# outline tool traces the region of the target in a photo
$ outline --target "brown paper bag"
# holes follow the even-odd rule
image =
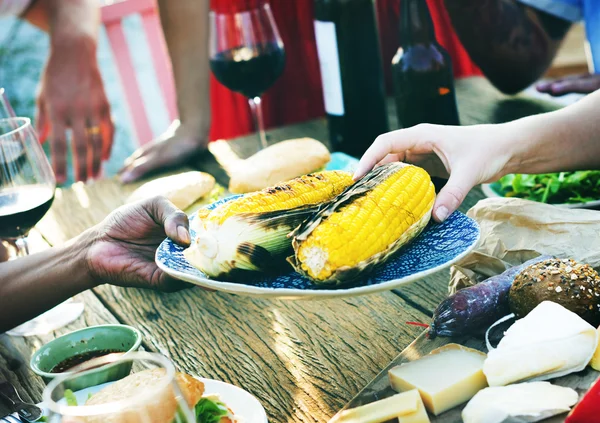
[[[511,267],[522,263],[541,254],[547,254],[562,258],[571,258],[579,262],[588,263],[597,270],[600,268],[600,212],[581,209],[570,209],[514,198],[490,198],[481,201],[468,211],[467,215],[479,223],[481,230],[481,237],[478,245],[474,251],[452,267],[449,288],[450,295],[462,288],[478,283]]]

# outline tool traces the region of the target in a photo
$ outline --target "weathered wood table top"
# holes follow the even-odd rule
[[[173,294],[164,294],[146,290],[103,286],[78,296],[78,300],[85,302],[86,310],[80,319],[67,327],[42,337],[18,338],[0,335],[0,378],[12,382],[26,400],[40,401],[44,383],[27,367],[32,352],[45,342],[68,331],[91,325],[119,322],[137,327],[144,335],[143,349],[163,353],[171,358],[178,368],[191,374],[224,381],[240,386],[256,396],[264,406],[271,422],[325,422],[347,403],[419,335],[422,329],[405,323],[409,321],[427,322],[437,304],[447,293],[448,271],[431,276],[393,292],[354,298],[317,301],[289,301],[265,300],[204,291],[196,288]],[[37,227],[37,232],[49,245],[58,245],[100,221],[115,208],[123,204],[128,196],[138,185],[123,186],[114,178],[88,184],[79,184],[57,190],[55,201],[50,211]],[[476,78],[456,82],[462,124],[500,122],[555,109],[554,104],[523,97],[504,97],[482,79]],[[327,131],[324,119],[269,131],[269,142],[306,136],[327,142]],[[213,149],[214,155],[208,153],[194,161],[193,166],[214,175],[222,185],[227,186],[227,175],[214,157],[227,161]],[[258,142],[253,135],[229,141],[229,154],[244,158],[255,152]],[[474,189],[463,206],[464,212],[482,197],[481,190]],[[391,127],[395,128],[394,108],[389,106]]]

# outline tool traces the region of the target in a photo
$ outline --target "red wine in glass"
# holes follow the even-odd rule
[[[285,51],[276,44],[264,44],[251,47],[238,47],[218,53],[210,61],[211,69],[217,80],[231,90],[240,93],[249,98],[260,97],[279,77],[282,73],[285,65]]]
[[[250,105],[262,148],[268,147],[262,117],[261,100],[260,96],[271,87],[282,74],[285,67],[285,50],[268,4],[264,4],[257,8],[240,12],[220,13],[210,12],[210,67],[217,80],[232,91],[238,92],[249,98]]]
[[[8,189],[0,192],[0,239],[12,239],[26,236],[33,227],[37,224],[50,208],[54,198],[54,191],[50,186],[36,184],[34,185],[27,185],[14,189]]]

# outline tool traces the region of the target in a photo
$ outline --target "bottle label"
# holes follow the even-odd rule
[[[337,116],[344,116],[344,108],[341,77],[340,65],[335,23],[316,20],[314,23],[317,49],[320,66],[325,108],[327,114]]]

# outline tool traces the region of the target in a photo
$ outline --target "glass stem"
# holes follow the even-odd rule
[[[28,243],[26,236],[24,236],[15,240],[16,252],[16,257],[24,257],[30,255]]]
[[[253,98],[249,98],[249,104],[251,109],[257,132],[258,132],[261,149],[268,147],[266,136],[264,128],[261,103],[261,98],[258,96]]]

